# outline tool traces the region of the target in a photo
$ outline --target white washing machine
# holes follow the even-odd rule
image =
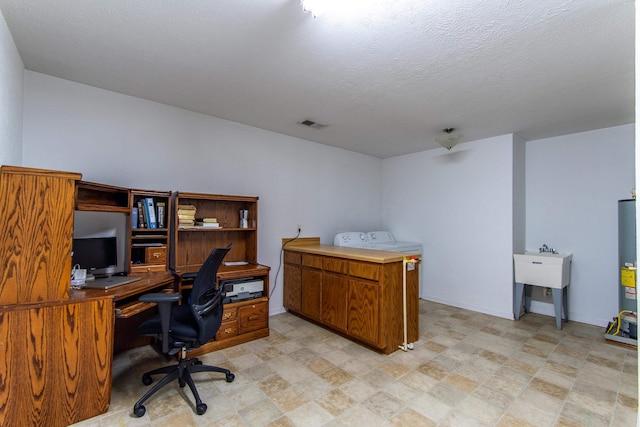
[[[397,241],[391,232],[387,231],[374,231],[367,233],[367,236],[370,248],[375,249],[386,250],[409,253],[417,253],[421,255],[423,250],[422,244],[418,242],[402,241]]]
[[[338,233],[334,239],[334,245],[347,247],[380,250],[408,253],[415,254],[419,254],[422,258],[423,247],[421,243],[417,242],[401,241],[397,241],[391,232],[387,231],[374,231],[369,233],[357,232],[348,232]],[[422,298],[423,292],[422,274],[420,272],[419,283],[419,294]]]
[[[368,248],[369,245],[367,233],[361,232],[343,232],[336,235],[334,239],[334,245],[339,246],[357,248]]]

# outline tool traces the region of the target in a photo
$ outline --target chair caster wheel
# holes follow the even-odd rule
[[[228,373],[230,374],[226,374],[226,382],[230,382],[229,383],[234,381],[235,377],[236,376],[232,373]]]
[[[149,385],[153,382],[153,378],[149,375],[145,373],[142,377],[142,383],[145,385]],[[144,415],[144,410],[143,413]]]
[[[202,415],[206,412],[207,408],[207,406],[205,403],[201,403],[196,406],[197,413],[198,415]]]
[[[140,407],[134,407],[134,412],[137,417],[143,417],[146,412],[146,408],[142,405],[138,406]]]

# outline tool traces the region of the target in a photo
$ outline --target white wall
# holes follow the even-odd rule
[[[23,73],[24,67],[1,11],[0,12],[0,164],[21,165],[22,161],[22,118],[23,96]]]
[[[573,252],[572,275],[569,291],[569,307],[570,319],[586,323],[604,326],[618,313],[618,255],[617,200],[631,198],[631,190],[635,185],[634,139],[634,124],[527,142],[526,147],[526,166],[527,170],[526,197],[527,212],[526,233],[527,250],[536,250],[545,243],[560,252]],[[550,298],[544,299],[540,290],[534,288],[532,311],[552,315],[553,308]]]
[[[381,221],[381,161],[376,158],[314,143],[144,100],[79,84],[26,70],[24,108],[24,166],[81,172],[85,180],[140,189],[182,191],[259,196],[259,231],[258,258],[260,263],[272,266],[271,282],[272,288],[280,257],[280,238],[294,236],[297,224],[302,224],[302,236],[320,236],[322,243],[331,243],[336,232],[351,229],[376,229]],[[282,310],[282,272],[280,272],[276,289],[270,304],[272,314]]]
[[[383,223],[402,240],[418,240],[424,245],[423,279],[425,290],[422,298],[504,317],[511,318],[512,272],[511,253],[524,250],[537,250],[544,242],[555,249],[574,253],[569,302],[569,317],[575,321],[604,326],[618,312],[617,231],[617,200],[627,198],[635,184],[634,141],[634,125],[627,125],[529,142],[507,136],[464,144],[448,152],[441,149],[383,160]],[[535,287],[531,311],[554,316],[551,297],[543,297],[541,288]]]
[[[424,249],[421,275],[424,289],[422,298],[507,318],[512,318],[512,290],[513,286],[512,257],[514,242],[514,230],[519,229],[514,223],[514,157],[523,156],[523,150],[515,148],[523,142],[509,135],[459,145],[451,151],[439,149],[383,160],[383,218],[385,226],[401,240],[420,241]]]

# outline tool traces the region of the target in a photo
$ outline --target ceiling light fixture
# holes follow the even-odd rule
[[[436,140],[440,145],[449,150],[453,147],[459,143],[463,136],[463,135],[458,133],[454,133],[455,128],[446,128],[442,130],[446,134],[436,137]]]

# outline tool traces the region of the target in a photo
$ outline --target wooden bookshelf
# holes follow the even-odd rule
[[[127,262],[130,274],[167,271],[168,267],[168,257],[170,242],[171,191],[130,190],[130,201],[131,211],[127,226],[128,235],[127,256]],[[144,202],[148,199],[153,199],[154,212],[156,227],[152,229],[148,223],[149,219],[144,213]],[[164,214],[160,212],[159,206],[163,206]]]

